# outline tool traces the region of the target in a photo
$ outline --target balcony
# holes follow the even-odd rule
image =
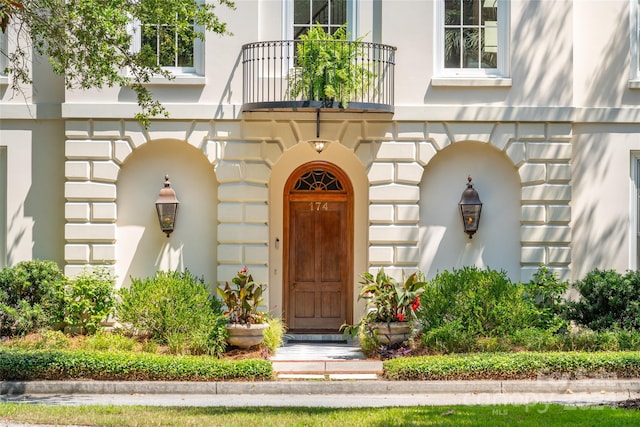
[[[356,112],[394,112],[394,80],[395,48],[387,45],[357,41],[331,40],[285,40],[248,43],[242,47],[243,80],[243,111],[286,111],[312,109],[332,109]]]

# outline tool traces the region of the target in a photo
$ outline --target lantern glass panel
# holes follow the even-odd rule
[[[175,220],[177,208],[177,203],[161,203],[157,204],[157,208],[158,216],[162,230],[173,230],[175,224]]]
[[[481,205],[461,205],[460,207],[462,216],[463,218],[465,231],[475,231],[478,229],[478,225],[480,217],[480,213]]]

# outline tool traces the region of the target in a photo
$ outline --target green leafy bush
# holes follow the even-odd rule
[[[615,351],[640,350],[640,331],[614,330],[595,331],[588,329],[578,329],[577,331],[573,331],[562,336],[562,349],[568,351]]]
[[[235,360],[221,360],[208,357],[159,355],[144,353],[106,352],[56,350],[30,351],[5,349],[0,348],[0,378],[10,381],[87,379],[92,380],[135,381],[219,381],[238,380],[255,381],[272,379],[273,373],[271,363],[266,360],[251,359]]]
[[[452,320],[432,328],[424,331],[422,337],[422,345],[433,351],[440,353],[459,353],[468,352],[473,350],[475,341],[465,326],[461,323],[460,319],[452,319]]]
[[[601,270],[595,269],[587,274],[584,279],[577,281],[573,286],[579,291],[581,298],[576,302],[569,303],[569,317],[578,323],[596,331],[609,329],[640,330],[640,271],[630,271],[623,275],[613,270]]]
[[[52,326],[62,320],[62,309],[64,305],[62,294],[66,279],[56,263],[50,261],[35,260],[21,262],[14,266],[0,270],[0,336],[21,336],[36,331],[41,328]]]
[[[506,380],[519,379],[536,379],[542,377],[562,377],[571,379],[607,376],[615,375],[619,378],[636,378],[640,373],[640,352],[555,352],[548,353],[519,352],[515,353],[484,353],[438,356],[426,356],[391,359],[383,362],[384,377],[391,380],[461,380],[496,379]]]
[[[269,325],[269,328],[265,329],[263,335],[263,343],[270,353],[274,353],[276,349],[283,345],[283,340],[286,328],[284,324],[280,318],[270,318],[266,321]]]
[[[108,270],[103,268],[98,268],[90,272],[85,272],[70,280],[63,291],[64,309],[64,322],[66,326],[78,328],[79,332],[91,334],[96,332],[101,322],[105,320],[113,313],[115,304],[114,278]]]
[[[551,330],[532,327],[514,331],[510,337],[510,342],[513,347],[518,350],[537,351],[558,351],[563,349],[564,343],[563,336],[556,334]]]
[[[188,271],[182,272],[165,272],[159,271],[153,278],[133,279],[130,287],[121,289],[119,293],[120,301],[117,305],[117,316],[120,321],[128,325],[132,332],[148,334],[156,343],[169,345],[170,351],[175,354],[183,353],[219,355],[224,352],[226,336],[226,319],[222,312],[221,302],[210,294],[208,287],[202,278],[197,278]]]
[[[634,330],[618,330],[616,331],[618,343],[620,350],[633,350],[637,351],[640,350],[640,331]]]
[[[521,283],[514,284],[507,277],[505,272],[490,269],[482,270],[474,266],[439,273],[435,278],[428,282],[421,297],[422,305],[417,314],[423,326],[425,338],[430,330],[441,328],[451,322],[456,322],[464,327],[464,332],[473,337],[506,336],[517,330],[528,327],[537,320],[537,307],[524,299],[525,289]]]
[[[86,337],[86,338],[82,343],[82,347],[84,350],[95,351],[131,351],[135,348],[137,343],[135,339],[117,333],[107,332],[101,329],[94,334]]]
[[[533,276],[532,280],[526,285],[525,297],[527,301],[535,305],[538,310],[536,323],[532,326],[547,330],[558,331],[566,330],[567,326],[566,315],[566,306],[564,296],[568,288],[568,283],[565,281],[560,281],[557,276],[545,266],[541,266]]]

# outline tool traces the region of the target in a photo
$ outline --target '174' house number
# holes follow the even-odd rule
[[[317,201],[315,202],[309,202],[310,210],[313,211],[319,211],[321,210],[328,211],[328,202],[325,202]]]

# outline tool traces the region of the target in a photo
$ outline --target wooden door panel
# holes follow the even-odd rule
[[[334,319],[342,320],[344,315],[342,308],[341,310],[342,292],[322,292],[321,297],[322,304],[321,309],[321,314],[322,318],[327,319],[331,318]]]
[[[293,212],[293,219],[291,252],[294,256],[293,278],[294,282],[315,282],[315,273],[314,264],[307,262],[316,258],[316,246],[313,238],[308,238],[315,235],[315,220],[313,211],[299,209],[302,205],[296,204],[296,208]],[[302,207],[306,207],[306,203]]]
[[[320,275],[321,282],[340,282],[343,278],[342,272],[344,268],[342,260],[344,259],[343,236],[341,232],[344,228],[343,219],[343,209],[323,213],[320,219],[320,237],[319,235],[321,256],[319,261]],[[330,207],[337,208],[344,208],[344,204],[341,206],[333,206],[338,204],[333,202]]]
[[[294,296],[295,318],[315,318],[315,292],[310,292],[298,291],[294,292]]]

